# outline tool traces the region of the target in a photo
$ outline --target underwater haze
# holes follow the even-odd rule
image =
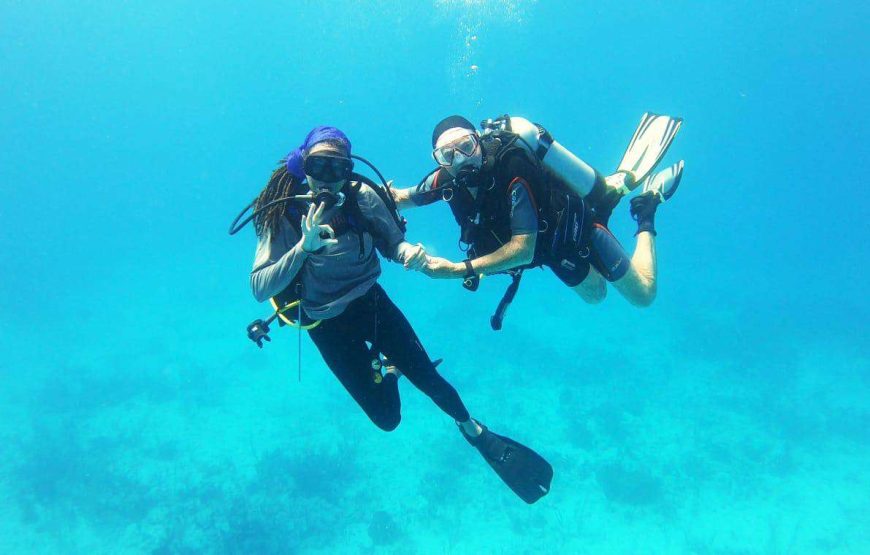
[[[868,281],[870,204],[861,176],[868,167],[868,2],[589,2],[510,0],[211,2],[7,1],[0,4],[0,269],[0,553],[687,553],[720,554],[870,553],[870,359]],[[680,193],[658,210],[659,297],[650,309],[633,308],[613,290],[603,304],[586,305],[547,270],[528,273],[500,332],[490,330],[489,317],[510,280],[490,276],[473,295],[456,280],[433,280],[384,261],[382,283],[476,418],[542,453],[556,470],[551,493],[528,506],[505,486],[430,400],[402,379],[403,422],[392,434],[376,429],[335,379],[306,335],[302,340],[301,382],[297,378],[297,334],[288,328],[273,329],[272,342],[260,351],[245,336],[245,326],[271,309],[253,299],[248,281],[256,243],[251,227],[230,238],[228,223],[261,190],[277,162],[317,124],[335,125],[398,186],[412,186],[432,168],[430,132],[440,118],[457,112],[474,121],[507,113],[541,122],[559,142],[605,173],[614,170],[644,111],[686,119],[663,165],[686,159]],[[444,203],[408,213],[408,239],[452,260],[462,260],[455,223]],[[631,251],[635,227],[624,201],[610,219],[616,236]]]

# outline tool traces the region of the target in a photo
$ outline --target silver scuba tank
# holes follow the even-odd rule
[[[498,130],[508,130],[520,136],[516,144],[528,150],[530,154],[540,160],[544,169],[554,184],[583,197],[587,196],[591,192],[596,180],[596,171],[589,165],[552,138],[545,129],[522,117],[511,117],[482,121],[483,134]]]

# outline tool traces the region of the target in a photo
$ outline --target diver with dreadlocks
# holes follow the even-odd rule
[[[408,321],[377,282],[381,271],[376,251],[409,269],[419,269],[427,258],[422,246],[405,242],[403,221],[395,213],[390,194],[353,171],[353,158],[349,139],[337,128],[323,126],[312,129],[301,146],[291,152],[273,174],[252,206],[258,243],[250,281],[254,297],[261,302],[290,292],[301,298],[299,324],[305,320],[309,335],[333,374],[376,426],[388,432],[396,428],[401,420],[398,381],[402,374],[456,422],[465,439],[476,448],[510,488],[529,504],[548,493],[553,469],[539,454],[510,439],[496,434],[471,417],[456,391],[439,373]],[[383,355],[389,362],[383,375],[375,363]],[[299,199],[309,199],[310,205],[300,204]]]
[[[448,202],[461,231],[460,241],[469,257],[458,263],[432,256],[418,269],[433,278],[463,278],[465,287],[475,290],[481,274],[510,273],[515,279],[491,321],[494,329],[500,329],[504,311],[516,292],[523,269],[545,265],[587,302],[598,303],[605,297],[607,281],[635,306],[649,306],[656,295],[655,216],[657,206],[674,194],[680,181],[683,161],[654,175],[653,171],[681,126],[680,118],[645,113],[615,174],[604,176],[564,148],[541,126],[522,118],[506,116],[483,122],[481,132],[463,116],[449,116],[436,125],[432,135],[433,157],[439,166],[415,187],[391,190],[399,208],[421,206],[441,200]],[[611,212],[623,196],[641,186],[643,192],[631,199],[631,214],[638,224],[636,249],[630,258],[607,227]]]

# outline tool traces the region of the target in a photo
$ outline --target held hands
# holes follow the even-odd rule
[[[425,249],[422,244],[419,243],[409,248],[408,248],[405,254],[405,260],[403,265],[406,270],[421,270],[425,267],[427,260]]]
[[[324,202],[318,205],[315,210],[315,204],[312,203],[307,214],[302,220],[302,245],[301,247],[304,252],[311,253],[315,252],[327,245],[333,245],[339,241],[335,238],[334,230],[328,225],[320,224],[325,206]]]

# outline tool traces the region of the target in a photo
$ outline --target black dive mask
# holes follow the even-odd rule
[[[303,169],[306,175],[314,179],[327,183],[334,183],[349,179],[354,165],[352,159],[346,157],[321,154],[313,154],[306,157],[303,163]]]

